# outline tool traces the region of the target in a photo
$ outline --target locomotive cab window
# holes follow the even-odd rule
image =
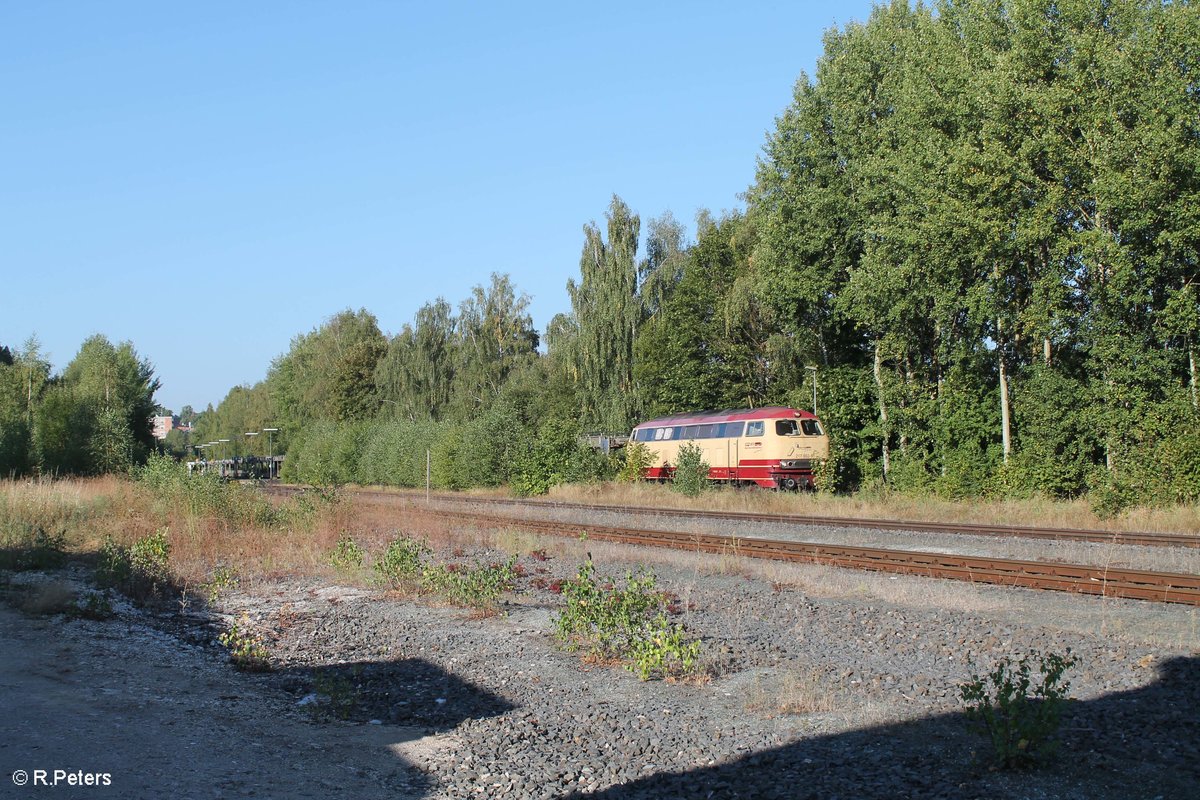
[[[819,422],[814,419],[805,419],[801,421],[802,429],[805,435],[816,436],[822,435],[823,432]]]
[[[747,423],[745,436],[749,437],[755,437],[762,436],[764,432],[764,422],[760,420],[758,421],[752,421]]]
[[[783,436],[791,436],[798,435],[799,431],[795,420],[790,419],[786,420],[775,420],[775,429],[776,435]]]

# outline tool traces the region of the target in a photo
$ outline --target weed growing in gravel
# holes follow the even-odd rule
[[[603,660],[628,661],[628,668],[636,672],[643,681],[656,676],[667,677],[685,676],[697,673],[700,647],[699,641],[689,639],[681,625],[668,623],[666,612],[667,598],[658,590],[656,578],[652,572],[627,573],[624,587],[597,582],[593,563],[590,559],[581,565],[575,578],[561,584],[565,605],[554,620],[556,636],[568,651],[586,650],[587,657]]]
[[[1065,671],[1078,662],[1068,649],[1065,656],[1032,652],[1014,661],[1004,657],[986,676],[974,675],[971,680],[960,685],[960,697],[968,705],[967,714],[991,740],[997,765],[1008,768],[1027,767],[1052,756],[1057,744],[1053,738],[1059,727],[1062,708],[1068,697],[1071,682],[1064,680]],[[1035,665],[1038,675],[1033,676]]]
[[[493,612],[502,593],[513,588],[516,577],[515,568],[517,557],[512,555],[506,562],[466,566],[458,564],[431,565],[424,568],[421,577],[421,588],[443,596],[452,603],[472,608],[481,612]]]
[[[234,588],[238,585],[239,580],[234,569],[225,565],[216,567],[212,572],[210,579],[201,586],[206,591],[209,604],[215,604],[223,591]]]
[[[80,617],[87,619],[104,621],[111,618],[116,614],[107,595],[102,592],[89,591],[78,601],[75,613]]]
[[[232,623],[230,628],[218,637],[218,641],[229,650],[231,661],[238,669],[255,672],[261,672],[270,670],[269,653],[262,638],[250,629],[248,620],[243,618],[240,623]]]
[[[316,708],[326,709],[339,719],[348,720],[358,704],[358,691],[354,683],[350,678],[326,669],[315,672],[313,679],[313,691],[325,702],[318,704]],[[361,668],[355,666],[353,675],[357,676]]]
[[[97,578],[101,585],[115,588],[133,599],[141,601],[165,594],[173,583],[168,561],[170,549],[166,528],[137,540],[128,547],[119,544],[110,538],[105,540],[101,547]]]
[[[393,587],[420,577],[424,568],[424,560],[432,554],[432,548],[423,540],[417,540],[401,537],[392,541],[382,555],[377,558],[374,564],[374,570],[381,581]]]
[[[359,545],[347,534],[343,534],[339,539],[328,558],[330,565],[341,571],[352,571],[361,568],[364,562],[366,553],[363,547]]]

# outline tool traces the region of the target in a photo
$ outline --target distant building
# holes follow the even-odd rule
[[[165,439],[168,433],[176,427],[177,421],[177,417],[171,416],[155,416],[152,418],[153,424],[153,435],[156,439],[161,440]]]

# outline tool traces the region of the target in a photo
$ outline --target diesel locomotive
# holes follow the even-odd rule
[[[644,422],[633,428],[630,441],[644,444],[654,459],[642,475],[645,479],[665,481],[673,475],[680,447],[689,443],[699,446],[709,467],[709,480],[741,484],[753,483],[766,488],[794,489],[813,486],[813,468],[829,456],[829,440],[819,419],[812,413],[794,408],[776,407],[683,413]]]

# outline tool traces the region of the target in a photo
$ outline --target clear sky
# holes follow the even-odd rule
[[[345,307],[370,309],[386,333],[396,333],[422,304],[441,295],[455,305],[492,272],[507,272],[528,295],[538,329],[569,306],[565,281],[577,275],[583,224],[602,217],[614,192],[645,219],[668,211],[689,224],[699,208],[732,209],[753,179],[756,157],[802,70],[812,72],[826,28],[867,19],[871,2],[503,3],[107,3],[38,1],[0,4],[0,344],[18,347],[35,332],[58,372],[93,332],[132,344],[153,363],[163,385],[158,400],[172,410],[218,403],[232,386],[260,381],[291,340]]]

